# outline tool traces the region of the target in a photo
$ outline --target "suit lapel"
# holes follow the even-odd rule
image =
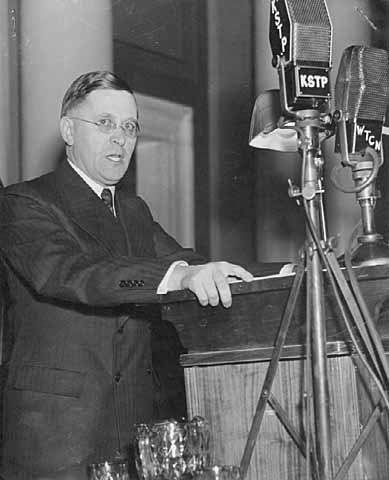
[[[156,257],[154,241],[154,222],[147,207],[141,199],[135,195],[127,191],[125,186],[119,185],[115,194],[115,204],[118,213],[118,217],[122,223],[128,242],[128,248],[132,255],[138,257]]]
[[[55,173],[56,188],[60,195],[63,208],[68,214],[82,229],[86,231],[105,246],[112,254],[128,255],[127,242],[121,225],[95,193],[83,180],[65,160],[59,166]]]
[[[127,256],[133,256],[132,241],[132,233],[130,227],[131,219],[128,213],[127,202],[123,198],[123,194],[118,187],[115,192],[115,208],[117,217],[117,221],[120,225],[125,239],[126,244]]]

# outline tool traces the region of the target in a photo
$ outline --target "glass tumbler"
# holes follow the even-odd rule
[[[205,468],[200,474],[196,476],[196,480],[240,480],[240,467],[233,465],[213,465],[215,466]]]
[[[179,480],[185,477],[192,476],[209,464],[209,425],[202,417],[195,417],[190,422],[171,420],[167,420],[152,424],[141,424],[135,425],[135,462],[138,475],[141,480]]]
[[[129,475],[128,464],[122,460],[118,461],[109,461],[98,463],[94,463],[88,466],[87,471],[87,476],[88,480],[130,480]]]
[[[199,416],[195,416],[192,420],[187,423],[187,440],[188,448],[187,471],[192,474],[195,474],[200,472],[210,464],[210,427],[208,421]]]

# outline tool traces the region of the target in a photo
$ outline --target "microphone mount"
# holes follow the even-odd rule
[[[285,114],[294,117],[296,112],[305,109],[314,109],[319,111],[324,114],[328,114],[329,108],[330,93],[329,76],[329,68],[320,67],[314,67],[294,65],[286,61],[285,57],[278,55],[274,55],[272,59],[272,66],[278,70],[280,88],[281,108]]]
[[[383,236],[376,231],[374,213],[377,199],[380,199],[380,193],[376,186],[375,182],[380,168],[384,162],[382,150],[378,153],[374,148],[368,147],[361,151],[357,152],[349,153],[347,138],[346,120],[342,112],[338,110],[334,114],[334,118],[337,124],[337,130],[342,158],[342,166],[351,169],[351,175],[354,182],[354,187],[348,188],[340,184],[336,176],[337,169],[333,169],[331,179],[336,188],[346,193],[355,193],[361,210],[361,218],[362,234],[357,237],[358,245],[351,254],[352,262],[355,266],[367,266],[380,265],[389,263],[389,246],[384,240]]]

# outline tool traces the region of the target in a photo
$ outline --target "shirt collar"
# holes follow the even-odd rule
[[[76,172],[88,185],[95,193],[99,198],[101,198],[101,194],[104,188],[108,188],[110,190],[112,194],[112,198],[114,199],[115,191],[115,185],[104,187],[99,184],[92,179],[68,158],[67,159],[67,160],[70,165]]]

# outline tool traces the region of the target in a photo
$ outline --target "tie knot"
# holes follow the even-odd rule
[[[102,191],[101,195],[101,199],[110,210],[113,214],[114,213],[113,206],[113,199],[111,190],[107,188],[104,188]]]

